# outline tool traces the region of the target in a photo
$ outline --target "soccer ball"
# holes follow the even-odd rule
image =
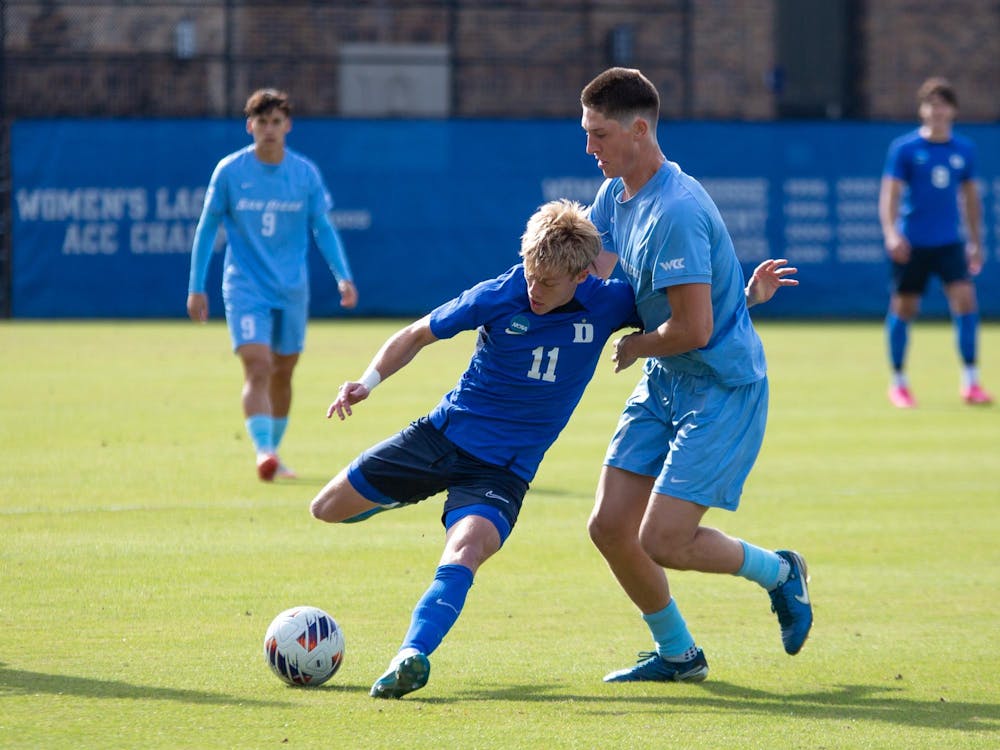
[[[343,634],[335,620],[323,610],[310,606],[300,606],[283,611],[272,621],[265,634],[263,648],[265,659],[278,677],[291,685],[313,687],[323,684],[336,673],[342,663],[345,644]]]

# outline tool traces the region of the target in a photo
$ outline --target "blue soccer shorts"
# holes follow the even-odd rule
[[[654,491],[705,506],[734,510],[738,507],[744,483],[759,453],[764,437],[768,407],[768,382],[766,378],[746,385],[725,388],[710,377],[670,371],[654,365],[636,387],[627,402],[605,456],[605,465],[654,478]]]
[[[503,543],[514,527],[529,484],[508,469],[484,462],[462,450],[431,423],[428,418],[422,417],[391,437],[365,451],[352,462],[348,469],[348,479],[356,491],[370,501],[382,504],[396,503],[409,504],[416,503],[443,491],[447,492],[441,520],[447,529],[467,514],[483,516],[495,526]]]
[[[260,299],[242,295],[225,298],[226,318],[234,351],[245,344],[264,344],[280,355],[290,355],[300,353],[304,346],[308,313],[308,300],[305,299],[276,308]]]

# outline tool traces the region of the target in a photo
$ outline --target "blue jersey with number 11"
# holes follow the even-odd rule
[[[606,341],[617,328],[638,324],[631,287],[623,281],[605,281],[591,276],[578,286],[572,301],[542,316],[531,312],[523,266],[518,264],[496,279],[484,281],[431,312],[430,329],[438,339],[449,338],[464,330],[479,330],[479,339],[469,365],[458,384],[429,415],[432,423],[463,450],[488,463],[508,468],[526,481],[532,481],[543,455],[565,426],[594,373]]]

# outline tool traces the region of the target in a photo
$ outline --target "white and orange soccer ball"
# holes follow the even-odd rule
[[[264,657],[275,674],[290,685],[312,687],[323,684],[337,672],[343,660],[345,644],[343,634],[335,620],[323,610],[312,606],[299,606],[283,611],[274,618],[267,630],[264,639]]]

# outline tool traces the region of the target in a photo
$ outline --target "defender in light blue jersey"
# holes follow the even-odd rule
[[[480,283],[393,335],[381,348],[360,380],[345,382],[327,413],[344,418],[378,383],[406,365],[425,346],[469,329],[479,332],[475,352],[458,383],[428,416],[416,421],[396,435],[367,450],[334,478],[311,502],[312,515],[327,522],[356,522],[379,512],[447,492],[442,517],[446,532],[445,545],[434,580],[414,609],[411,625],[395,658],[370,691],[374,698],[398,698],[425,685],[429,675],[429,657],[457,620],[478,568],[500,549],[516,523],[523,498],[545,452],[563,429],[594,373],[606,341],[617,328],[638,324],[631,287],[622,281],[606,281],[588,273],[600,250],[600,239],[582,206],[564,200],[544,204],[529,220],[521,243],[522,262],[495,278]]]
[[[981,204],[975,179],[976,149],[970,140],[952,131],[958,105],[956,93],[947,80],[937,77],[926,80],[918,92],[921,127],[894,140],[890,145],[885,164],[879,201],[879,214],[892,273],[892,291],[886,321],[886,337],[893,377],[888,391],[891,404],[903,409],[917,406],[904,371],[910,324],[916,317],[930,277],[936,274],[942,282],[955,328],[957,349],[963,364],[960,397],[968,404],[990,404],[993,398],[980,386],[977,369],[978,306],[973,278],[980,272],[984,259],[980,237]],[[962,233],[962,213],[965,217],[967,239]]]
[[[187,304],[189,316],[198,323],[208,320],[208,306],[205,285],[217,229],[224,224],[227,239],[222,286],[226,317],[234,350],[241,357],[245,379],[241,398],[248,432],[255,447],[258,477],[266,481],[278,477],[294,477],[294,472],[282,463],[277,452],[287,425],[292,393],[292,376],[304,346],[309,296],[307,253],[313,238],[338,282],[342,307],[354,308],[358,295],[340,238],[327,216],[333,204],[316,165],[285,146],[285,138],[291,127],[291,108],[286,93],[270,89],[254,91],[246,103],[247,129],[255,143],[220,160],[212,176],[194,238]]]
[[[628,401],[606,455],[589,528],[591,537],[650,629],[656,650],[641,653],[637,665],[607,674],[605,681],[702,681],[708,674],[708,663],[687,628],[669,588],[663,568],[740,575],[769,590],[787,654],[799,652],[812,625],[805,561],[796,552],[766,550],[700,524],[709,508],[737,509],[745,480],[761,447],[767,415],[768,390],[764,352],[748,315],[748,305],[761,301],[755,279],[747,288],[731,240],[717,208],[700,184],[663,156],[655,137],[660,97],[651,82],[636,69],[611,68],[594,79],[580,94],[588,149],[606,178],[592,206],[590,217],[601,234],[604,250],[598,264],[606,276],[619,261],[634,291],[644,330],[615,342],[616,372],[646,357],[642,378]],[[776,277],[775,286],[796,284],[783,260],[767,261],[754,273]]]

